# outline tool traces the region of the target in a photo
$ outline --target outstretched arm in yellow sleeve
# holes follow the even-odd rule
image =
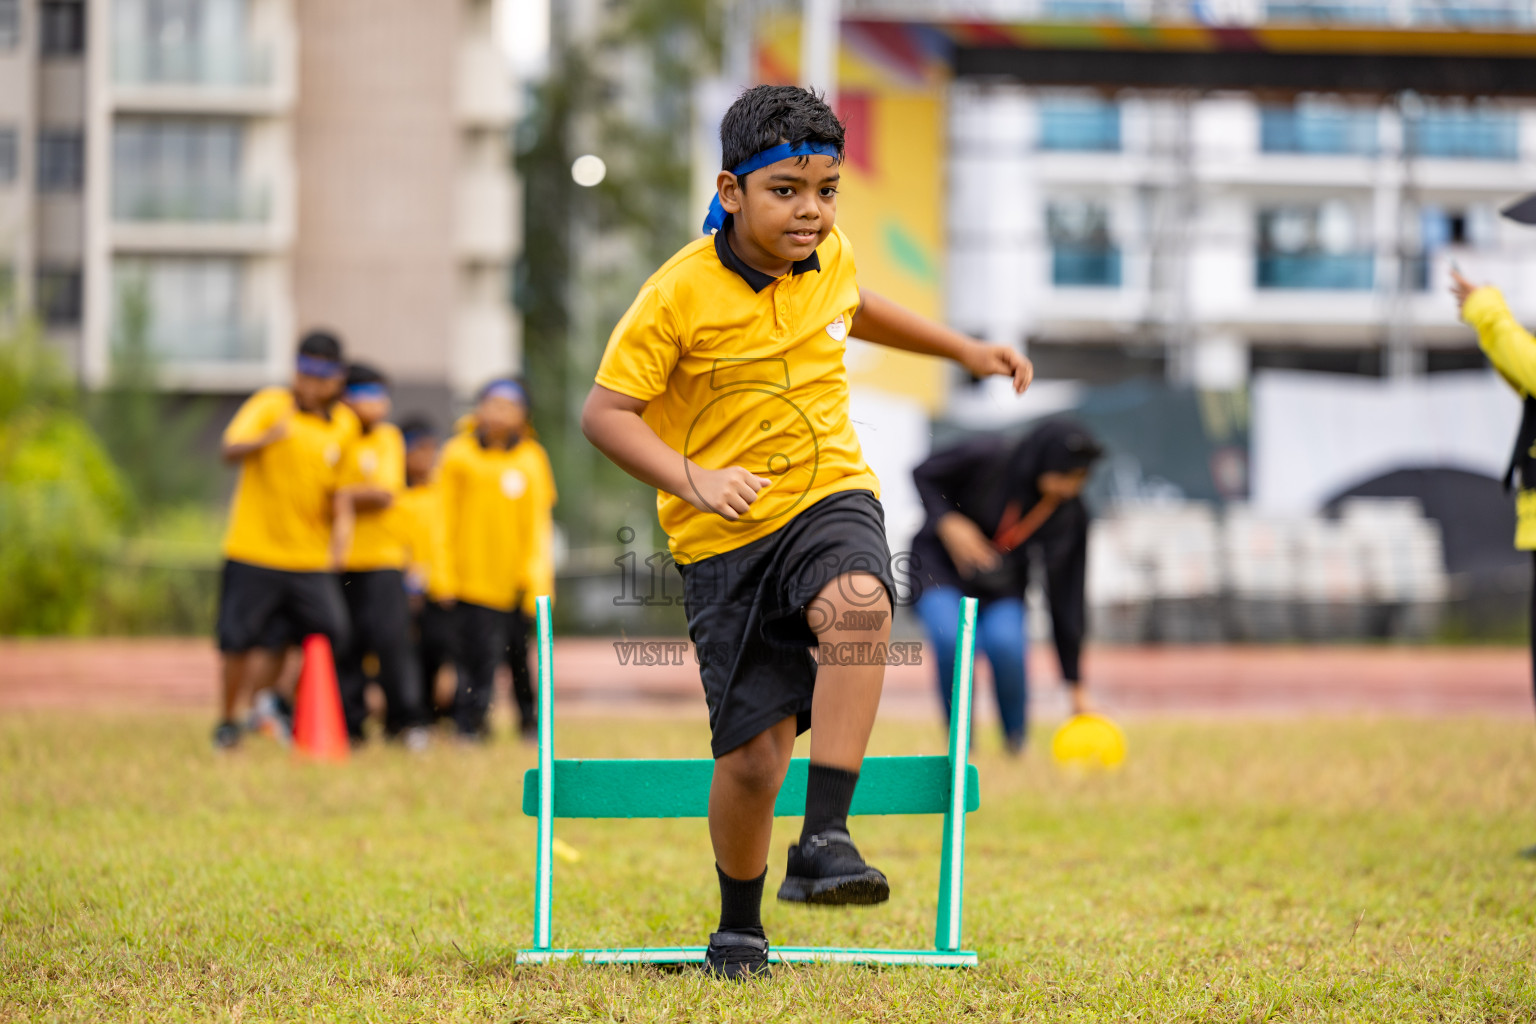
[[[1452,270],[1453,285],[1452,292],[1459,302],[1463,319],[1477,330],[1480,345],[1494,366],[1507,382],[1523,396],[1536,394],[1536,339],[1516,321],[1499,290],[1490,286],[1476,286]]]

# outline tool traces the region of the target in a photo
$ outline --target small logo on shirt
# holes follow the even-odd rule
[[[378,459],[377,454],[371,451],[365,451],[359,455],[359,468],[364,475],[371,476],[375,473],[378,467]]]
[[[526,492],[527,482],[523,473],[516,469],[508,469],[502,475],[500,481],[501,490],[508,499],[518,499]]]
[[[341,452],[340,446],[336,444],[331,444],[324,450],[324,458],[327,466],[334,467],[339,463]]]
[[[825,329],[829,336],[834,340],[840,342],[844,340],[847,336],[847,327],[844,315],[840,314]]]

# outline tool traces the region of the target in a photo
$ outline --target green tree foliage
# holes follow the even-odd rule
[[[652,495],[592,450],[579,431],[580,402],[590,385],[605,337],[647,276],[696,234],[699,215],[689,204],[693,83],[718,68],[720,0],[638,0],[609,9],[598,34],[577,40],[561,29],[558,9],[549,74],[529,95],[529,113],[519,130],[517,163],[526,196],[524,256],[517,275],[517,301],[523,315],[525,368],[534,398],[548,397],[533,413],[555,466],[562,497],[557,512],[577,548],[612,542],[615,527],[621,523],[647,529],[654,518]],[[608,166],[608,177],[596,188],[576,187],[569,171],[574,158],[588,152],[599,154]]]
[[[91,627],[90,601],[102,583],[105,558],[118,543],[129,505],[128,493],[114,464],[79,408],[78,397],[66,370],[44,348],[32,326],[22,324],[0,336],[0,538],[0,634],[81,633]]]
[[[126,481],[132,501],[129,513],[135,528],[166,510],[188,503],[210,502],[219,475],[208,471],[208,459],[195,452],[197,440],[205,431],[212,409],[206,400],[177,398],[159,388],[159,364],[149,340],[152,311],[142,281],[123,288],[109,386],[96,396],[90,407],[92,419]]]

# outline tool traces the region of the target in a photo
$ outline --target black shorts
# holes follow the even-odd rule
[[[845,595],[851,603],[891,611],[896,593],[881,504],[870,491],[839,492],[818,501],[776,532],[737,549],[680,565],[690,637],[694,643],[709,712],[714,757],[722,756],[786,718],[795,715],[799,733],[808,729],[817,666],[812,654],[818,637],[806,617],[806,607],[829,582],[846,573],[863,572],[878,578],[885,588]]]
[[[230,560],[223,566],[216,632],[219,649],[227,653],[243,653],[257,648],[278,650],[313,633],[326,634],[334,650],[344,650],[348,639],[348,617],[338,577],[328,572],[288,572]]]

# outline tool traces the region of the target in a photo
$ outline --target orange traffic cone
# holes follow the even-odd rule
[[[315,634],[305,638],[303,646],[303,666],[296,694],[293,745],[296,753],[322,760],[339,761],[348,759],[350,750],[330,643],[325,635]]]

